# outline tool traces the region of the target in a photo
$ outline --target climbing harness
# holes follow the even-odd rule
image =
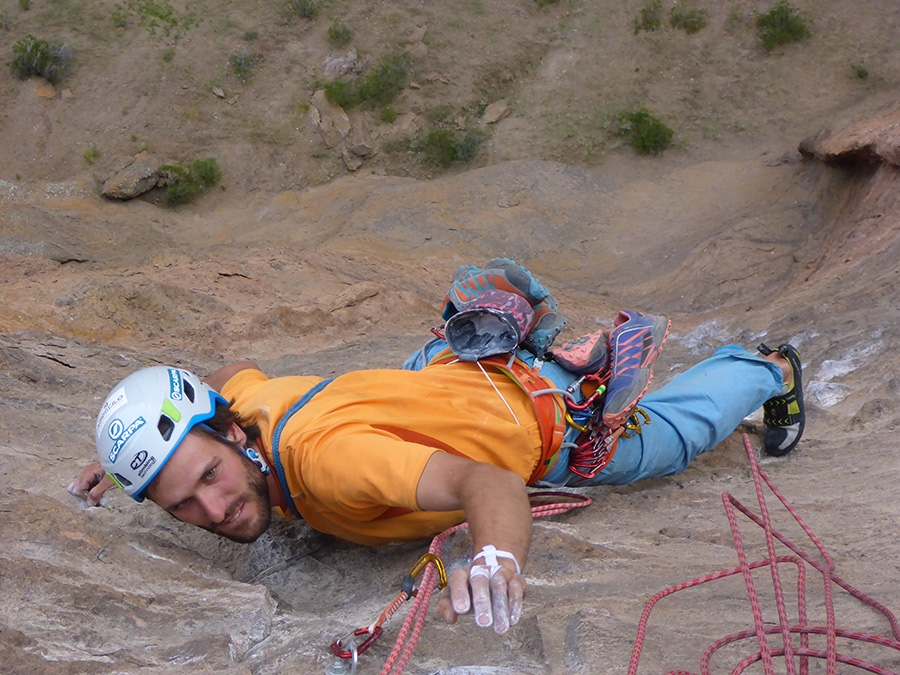
[[[381,675],[401,675],[410,659],[421,632],[434,591],[444,588],[447,583],[447,573],[441,557],[445,543],[450,536],[468,527],[468,523],[464,522],[446,530],[434,538],[427,553],[423,555],[404,578],[400,592],[388,606],[370,626],[354,630],[332,643],[331,648],[335,658],[325,675],[355,675],[358,667],[358,657],[369,648],[383,634],[385,625],[409,599],[414,598],[413,604],[400,629],[394,646],[381,671]],[[529,498],[533,518],[560,514],[589,506],[593,501],[587,496],[566,492],[541,491],[530,493]],[[415,579],[421,574],[419,586],[415,588]]]
[[[548,389],[548,382],[540,376],[538,369],[530,367],[512,354],[507,358],[496,356],[487,357],[475,362],[483,371],[484,366],[488,366],[508,376],[526,392],[531,400],[542,440],[542,451],[540,459],[527,483],[532,484],[550,472],[556,464],[566,431],[566,406],[555,396],[543,394],[558,394],[562,391],[554,388]],[[438,364],[449,364],[458,362],[457,356],[448,348],[439,352],[428,361],[429,365]]]
[[[750,460],[751,470],[759,506],[759,514],[753,512],[726,491],[722,497],[739,562],[738,566],[673,586],[658,593],[648,601],[639,622],[637,637],[632,654],[628,675],[636,675],[650,614],[657,602],[668,595],[712,581],[739,574],[743,576],[754,620],[754,628],[731,634],[719,639],[705,650],[701,658],[700,674],[710,674],[710,662],[717,651],[728,645],[755,639],[757,649],[741,660],[730,672],[739,675],[754,663],[762,662],[765,675],[775,675],[773,657],[784,657],[786,675],[796,675],[798,659],[800,675],[809,673],[809,658],[826,659],[826,675],[837,675],[837,662],[881,675],[896,675],[896,671],[886,669],[856,657],[837,652],[837,639],[875,644],[900,652],[900,623],[891,611],[833,574],[835,567],[833,560],[799,515],[780,493],[759,466],[748,436],[744,434],[743,443]],[[834,604],[834,584],[887,618],[892,638],[837,628]],[[809,538],[823,560],[817,560],[773,528],[762,488],[763,481]],[[735,508],[764,530],[767,558],[752,562],[748,559],[738,525]],[[806,579],[810,567],[821,576],[826,621],[824,626],[810,624],[807,614]],[[768,567],[773,585],[778,620],[776,625],[764,622],[762,607],[752,574],[753,570]],[[791,565],[797,568],[797,622],[789,620],[780,570],[781,565]],[[810,645],[810,635],[825,636],[825,649],[813,649]],[[776,555],[776,540],[794,555]],[[667,675],[692,675],[689,671],[673,670]],[[774,647],[769,644],[769,636],[778,636],[778,644]]]

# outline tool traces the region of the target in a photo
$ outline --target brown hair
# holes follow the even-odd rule
[[[258,424],[249,420],[241,415],[233,408],[235,402],[233,398],[228,404],[217,403],[214,415],[203,423],[208,426],[221,435],[226,435],[232,424],[237,424],[246,434],[248,443],[252,443],[258,440],[261,436],[261,431]]]

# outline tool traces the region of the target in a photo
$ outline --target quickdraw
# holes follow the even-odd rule
[[[436,554],[428,553],[421,557],[404,577],[401,586],[401,590],[395,598],[371,625],[354,630],[332,643],[331,648],[334,655],[343,662],[350,662],[351,666],[350,673],[355,673],[358,656],[366,651],[383,633],[385,624],[397,613],[404,603],[418,594],[418,589],[415,585],[416,579],[429,564],[434,564],[439,576],[438,589],[443,589],[447,583],[446,569],[442,560]],[[332,668],[332,672],[348,672],[344,669],[339,670]],[[339,664],[342,669],[344,664]]]

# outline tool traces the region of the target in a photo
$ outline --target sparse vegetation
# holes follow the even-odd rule
[[[811,33],[806,21],[797,9],[793,7],[785,0],[780,0],[767,12],[758,17],[757,22],[760,37],[766,50],[770,51],[777,46],[799,41],[810,37]]]
[[[536,0],[536,2],[539,8],[543,8],[547,6],[552,4],[556,4],[559,0]]]
[[[414,148],[422,151],[426,160],[430,163],[446,168],[455,161],[466,162],[471,161],[477,154],[484,140],[484,133],[477,129],[471,128],[461,134],[445,128],[439,128],[429,132],[422,141],[415,144]]]
[[[392,123],[397,120],[398,115],[397,111],[391,107],[385,107],[382,111],[380,117],[381,121],[387,123]]]
[[[636,111],[624,113],[618,117],[618,130],[620,134],[628,137],[633,148],[641,154],[659,155],[670,146],[675,132],[661,121],[655,117],[644,107]]]
[[[637,34],[642,31],[650,32],[658,30],[662,24],[662,18],[663,12],[661,0],[649,0],[640,10],[634,22],[634,33]]]
[[[30,0],[19,0],[19,5],[22,10],[25,11],[29,10],[31,6],[31,4]]]
[[[693,34],[703,29],[708,24],[708,14],[705,9],[689,8],[677,5],[670,10],[670,25],[674,28],[678,28],[682,29],[689,34]]]
[[[258,31],[252,29],[245,31],[243,36],[243,40],[248,42],[257,40],[259,36]]]
[[[257,53],[247,49],[234,53],[229,58],[229,64],[232,70],[241,82],[245,82],[251,78],[253,74],[253,67],[258,62],[260,57]]]
[[[198,22],[198,18],[189,13],[178,13],[168,0],[127,0],[127,6],[138,18],[139,25],[147,29],[151,34],[155,35],[158,28],[166,37],[174,33],[178,36]]]
[[[222,177],[222,172],[215,158],[197,159],[186,165],[165,165],[160,167],[160,171],[166,175],[167,181],[166,195],[170,203],[177,204],[184,204],[192,201],[205,191],[219,182]]]
[[[865,65],[861,63],[857,63],[852,66],[854,74],[858,79],[864,80],[869,77],[869,72]]]
[[[384,56],[374,71],[364,77],[354,80],[339,78],[326,83],[323,88],[329,101],[344,108],[352,108],[360,105],[385,106],[393,102],[406,85],[408,73],[408,56],[404,54]]]
[[[53,43],[28,35],[13,46],[14,57],[10,65],[13,74],[21,80],[34,75],[42,77],[50,82],[55,84],[62,80],[69,72],[73,57],[72,50],[65,44]]]
[[[320,4],[320,0],[288,0],[285,10],[286,15],[288,20],[299,17],[309,20],[314,19],[318,14]]]
[[[338,21],[328,28],[328,35],[330,43],[339,47],[343,47],[349,44],[352,39],[352,34],[349,28],[339,21]]]
[[[100,152],[94,145],[92,147],[84,151],[83,156],[84,160],[89,164],[93,164],[100,156]]]

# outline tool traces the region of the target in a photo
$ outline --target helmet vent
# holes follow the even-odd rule
[[[122,486],[126,487],[130,487],[132,484],[132,482],[119,473],[115,473],[114,475],[116,479]]]
[[[163,439],[167,441],[169,440],[176,424],[167,415],[161,415],[159,419],[157,427]]]
[[[185,379],[183,382],[183,387],[184,395],[188,398],[191,403],[195,403],[195,391],[192,385]]]

